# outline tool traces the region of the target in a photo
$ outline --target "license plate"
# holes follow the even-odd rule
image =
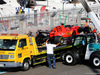
[[[0,64],[0,67],[3,67],[4,65],[5,64]]]

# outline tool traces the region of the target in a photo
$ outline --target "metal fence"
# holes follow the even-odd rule
[[[81,9],[82,11],[81,7],[80,9],[74,9],[74,8],[70,10],[65,10],[64,12],[62,11],[56,11],[52,12],[46,11],[41,13],[37,13],[36,9],[35,11],[34,9],[34,14],[28,14],[26,15],[22,14],[14,16],[5,17],[1,17],[0,20],[0,33],[22,33],[26,34],[30,31],[34,32],[33,33],[33,36],[37,30],[50,30],[54,28],[55,26],[59,26],[61,22],[64,23],[66,24],[64,25],[78,25],[78,14]],[[93,10],[97,15],[100,20],[100,11],[99,13],[100,8],[95,8],[94,6]],[[84,9],[81,13],[81,18],[87,17],[87,14]],[[82,22],[85,23],[85,20],[82,21],[81,19],[81,24]]]

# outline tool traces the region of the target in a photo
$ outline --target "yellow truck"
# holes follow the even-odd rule
[[[21,69],[25,71],[29,69],[31,65],[35,65],[46,62],[47,61],[46,59],[47,57],[46,52],[46,48],[45,44],[44,46],[37,46],[36,42],[34,37],[28,37],[28,35],[22,34],[2,34],[0,37],[0,68],[10,68],[17,67],[21,67]],[[62,56],[61,55],[66,49],[67,48],[71,47],[72,46],[68,46],[64,45],[65,46],[60,46],[54,49],[54,52],[57,60],[58,59]]]

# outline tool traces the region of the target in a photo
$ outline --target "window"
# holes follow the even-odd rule
[[[30,45],[32,45],[33,44],[31,36],[29,39]]]
[[[23,39],[19,40],[19,47],[25,46],[26,46],[26,39]],[[23,46],[21,46],[21,45],[22,45]]]
[[[83,40],[85,44],[85,38],[81,36],[77,36],[79,37],[76,37],[74,44],[74,47],[76,45],[83,44],[83,42],[82,42]]]
[[[95,36],[88,36],[87,39],[87,44],[91,43],[95,43],[96,39],[95,40]]]

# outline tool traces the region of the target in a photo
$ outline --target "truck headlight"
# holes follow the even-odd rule
[[[10,59],[14,59],[14,55],[10,55]]]

